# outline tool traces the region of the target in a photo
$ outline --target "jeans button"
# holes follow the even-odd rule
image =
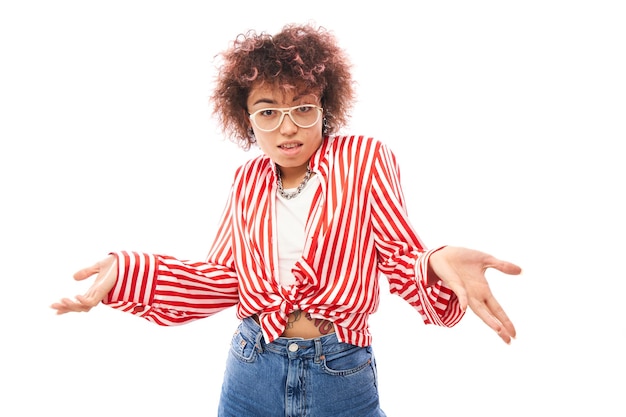
[[[296,352],[299,348],[298,344],[294,343],[293,343],[288,346],[288,350],[291,352]]]

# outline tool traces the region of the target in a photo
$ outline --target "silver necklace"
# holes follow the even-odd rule
[[[289,192],[284,191],[281,176],[280,169],[277,169],[277,177],[278,191],[281,196],[286,199],[291,199],[299,195],[302,191],[306,185],[310,178],[312,173],[309,167],[307,167],[307,170],[303,179],[295,191]]]

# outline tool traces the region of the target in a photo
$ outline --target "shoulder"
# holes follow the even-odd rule
[[[238,173],[247,173],[251,171],[258,172],[260,171],[271,170],[271,162],[269,158],[265,155],[259,155],[248,160],[238,167],[237,170]]]
[[[385,159],[390,158],[395,159],[392,150],[383,142],[374,137],[351,135],[345,135],[343,136],[337,136],[330,138],[328,143],[329,153],[334,154],[335,157],[345,157],[350,156],[358,158],[360,160],[366,160],[377,159],[381,157]]]
[[[361,135],[336,135],[338,136],[329,137],[328,140],[329,143],[335,146],[360,146],[364,145],[380,143],[380,141],[374,137]]]
[[[254,157],[245,162],[236,169],[234,181],[236,184],[249,183],[251,179],[255,182],[261,178],[263,178],[272,173],[273,168],[270,160],[267,156],[263,155]]]
[[[376,138],[362,135],[342,135],[340,136],[336,136],[329,138],[327,144],[331,152],[346,152],[355,153],[377,151],[379,148],[384,147],[384,144]]]

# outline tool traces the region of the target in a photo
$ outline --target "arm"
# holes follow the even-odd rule
[[[196,262],[182,261],[170,256],[123,252],[115,253],[120,278],[102,302],[117,309],[135,314],[160,325],[175,325],[210,316],[237,303],[239,299],[237,275],[235,271],[232,249],[232,235],[231,212],[232,190],[221,217],[215,239],[205,262]]]
[[[111,307],[140,316],[159,325],[175,325],[210,316],[238,302],[238,281],[235,273],[226,267],[206,262],[196,262],[182,261],[169,256],[127,252],[115,253],[119,277],[115,285],[102,301]]]
[[[59,315],[71,312],[87,312],[101,302],[110,306],[145,318],[160,325],[174,325],[209,316],[238,302],[238,279],[232,261],[230,215],[230,204],[227,204],[221,219],[218,234],[206,262],[194,262],[183,261],[167,256],[128,252],[115,253],[89,267],[80,270],[73,276],[77,280],[83,280],[96,275],[95,281],[84,295],[77,295],[74,299],[64,298],[51,306]]]
[[[74,300],[66,298],[50,306],[60,314],[71,312],[87,312],[101,302],[115,308],[144,318],[160,325],[174,325],[209,316],[238,302],[237,280],[235,273],[222,267],[203,262],[199,263],[184,262],[168,256],[152,255],[133,252],[120,252],[111,255],[90,267],[78,271],[73,277],[77,280],[83,280],[96,274],[96,280],[84,295],[77,295]]]
[[[451,327],[458,323],[464,313],[454,292],[443,283],[429,268],[429,258],[441,248],[427,249],[411,225],[406,211],[404,198],[400,182],[399,168],[394,155],[386,146],[380,144],[375,157],[370,191],[374,232],[376,236],[376,247],[379,258],[379,269],[387,276],[390,286],[390,291],[409,302],[421,315],[425,323]]]
[[[381,168],[375,170],[375,177],[373,191],[376,191],[375,207],[389,206],[396,209],[386,211],[392,214],[384,223],[394,227],[379,227],[377,232],[380,237],[379,251],[382,256],[381,269],[388,275],[392,290],[404,298],[422,314],[425,322],[449,326],[456,324],[462,318],[467,306],[499,335],[502,340],[509,344],[516,334],[513,324],[491,292],[484,272],[490,267],[506,274],[516,275],[522,272],[520,267],[487,254],[470,249],[447,246],[433,250],[426,250],[417,236],[413,233],[407,218],[400,184],[398,168],[393,154],[383,146],[378,159]],[[411,272],[415,273],[414,278],[409,280]],[[416,266],[410,269],[411,261]]]

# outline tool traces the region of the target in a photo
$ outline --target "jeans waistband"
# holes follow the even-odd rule
[[[239,331],[249,340],[254,340],[258,349],[262,351],[268,351],[290,357],[307,357],[316,358],[321,356],[340,352],[354,348],[355,346],[338,341],[335,333],[330,334],[311,339],[279,337],[271,343],[266,343],[263,337],[262,329],[254,319],[249,317],[244,319],[239,327]]]

